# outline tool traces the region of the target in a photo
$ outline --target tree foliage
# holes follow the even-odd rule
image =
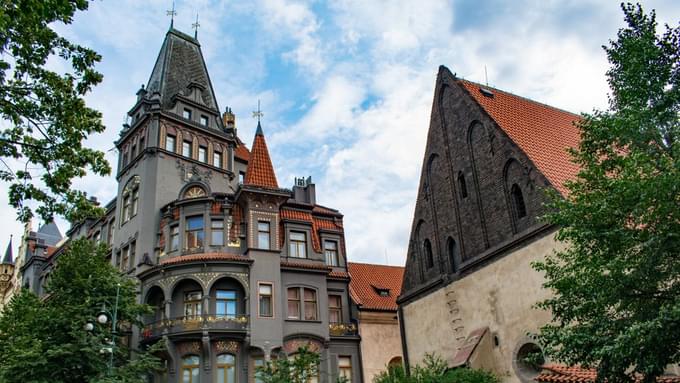
[[[24,290],[13,298],[0,317],[0,382],[122,382],[139,383],[146,382],[146,375],[159,366],[159,360],[150,353],[131,349],[121,342],[129,325],[138,324],[138,318],[150,309],[137,303],[135,282],[119,273],[107,260],[105,248],[96,246],[89,240],[77,240],[67,245],[68,249],[61,255],[46,287],[46,298],[40,299],[28,290]],[[101,351],[111,346],[112,332],[110,324],[101,325],[94,319],[103,307],[112,312],[118,286],[120,286],[117,312],[118,320],[114,367],[108,375],[109,353]],[[89,322],[94,324],[94,330],[88,333],[83,326]],[[135,352],[134,359],[130,360],[130,352]]]
[[[463,368],[449,369],[445,361],[436,355],[430,354],[426,354],[423,365],[417,365],[413,367],[410,375],[407,375],[402,366],[390,366],[384,371],[379,374],[373,379],[373,383],[499,383],[499,379],[492,373],[487,371],[468,368]]]
[[[257,368],[256,375],[259,380],[264,383],[308,383],[314,377],[319,377],[319,366],[321,359],[319,354],[310,350],[306,345],[297,349],[295,354],[287,357],[284,355],[271,361],[267,361],[263,366]],[[343,383],[347,380],[340,377],[336,377],[336,383]]]
[[[571,153],[581,169],[577,179],[566,185],[570,193],[565,199],[555,199],[548,220],[560,227],[557,238],[569,246],[534,266],[546,275],[545,286],[553,291],[553,296],[538,305],[552,312],[554,321],[541,329],[540,339],[550,356],[565,363],[596,367],[599,381],[618,382],[630,381],[634,374],[642,374],[644,381],[651,382],[663,372],[666,365],[680,362],[680,220],[680,61],[680,27],[666,27],[662,34],[658,34],[655,12],[645,13],[640,5],[623,4],[627,26],[619,30],[617,38],[604,48],[611,65],[607,75],[611,91],[608,110],[584,114],[580,127],[582,138],[580,146]]]
[[[39,205],[36,210],[47,222],[55,213],[74,221],[100,213],[83,192],[71,189],[72,180],[85,175],[88,168],[93,174],[106,175],[110,173],[110,167],[102,152],[84,147],[83,142],[90,134],[104,131],[100,113],[86,106],[83,96],[103,79],[93,66],[102,58],[91,49],[73,43],[58,34],[52,27],[55,23],[70,24],[76,10],[87,10],[88,0],[0,0],[0,163],[0,180],[10,183],[9,202],[16,209],[21,220],[28,221],[34,213],[27,203],[33,201]],[[62,74],[47,68],[62,65],[72,69]]]

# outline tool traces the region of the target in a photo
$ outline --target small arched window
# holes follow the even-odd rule
[[[203,197],[207,194],[206,193],[205,189],[199,186],[193,186],[186,190],[183,196],[184,199],[188,199],[195,198]]]
[[[181,379],[181,383],[200,383],[200,370],[199,357],[195,355],[190,355],[182,358]]]
[[[136,175],[131,178],[123,189],[122,206],[121,216],[122,216],[121,224],[128,221],[137,214],[138,208],[139,191],[140,183],[140,177]]]
[[[457,178],[458,182],[459,190],[461,198],[462,199],[467,198],[468,194],[465,178],[464,173],[460,171]]]
[[[231,354],[219,354],[216,359],[217,379],[217,383],[236,383],[235,366],[235,356]]]
[[[434,262],[431,244],[429,240],[430,239],[425,239],[424,243],[423,244],[423,253],[424,253],[427,266],[428,269],[433,267],[434,266]]]
[[[451,266],[451,272],[455,272],[457,267],[457,249],[455,240],[453,238],[449,237],[447,241],[447,245],[449,261]]]
[[[517,218],[522,218],[526,216],[526,209],[524,201],[522,192],[519,186],[516,183],[511,186],[511,197],[514,210]]]

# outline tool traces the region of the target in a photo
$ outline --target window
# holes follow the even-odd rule
[[[131,160],[135,158],[137,154],[137,148],[136,144],[133,144],[131,148],[131,153],[130,158]]]
[[[187,199],[194,198],[204,197],[206,194],[206,190],[199,186],[193,186],[186,190],[184,194],[183,198]]]
[[[172,152],[175,152],[176,148],[176,140],[175,136],[171,135],[167,135],[166,137],[165,146],[165,150]]]
[[[182,146],[182,155],[186,157],[191,158],[192,156],[192,143],[189,141],[183,141]]]
[[[465,177],[462,171],[458,173],[458,177],[459,190],[461,198],[462,199],[466,198],[468,195],[466,184]]]
[[[273,317],[273,315],[272,284],[266,283],[262,283],[258,285],[259,307],[259,317]]]
[[[329,323],[342,323],[342,312],[341,295],[329,295],[328,299],[329,301]]]
[[[127,246],[122,249],[122,252],[120,260],[119,269],[122,271],[126,271],[129,260],[129,256],[130,248],[131,247]]]
[[[456,255],[457,249],[455,240],[452,239],[454,238],[449,237],[447,241],[447,244],[449,260],[451,268],[451,272],[455,272],[457,264],[457,253]]]
[[[182,114],[183,118],[191,120],[192,116],[192,111],[188,109],[184,109]]]
[[[123,200],[123,208],[122,213],[123,223],[127,222],[131,217],[130,212],[130,196],[128,195],[124,195]]]
[[[214,151],[213,154],[213,166],[220,168],[222,167],[222,153],[218,151]]]
[[[217,379],[217,383],[236,383],[235,364],[235,359],[234,355],[230,354],[219,354],[216,359]]]
[[[200,118],[200,124],[204,126],[207,126],[208,124],[208,117],[204,115],[201,115]]]
[[[245,176],[245,172],[240,171],[239,174],[239,184],[244,184]]]
[[[428,269],[433,267],[434,266],[434,262],[430,240],[426,238],[423,244],[423,251]]]
[[[122,219],[122,223],[125,223],[137,214],[139,194],[140,176],[133,176],[128,182],[123,190],[123,205],[121,213]]]
[[[292,287],[287,289],[288,297],[288,311],[287,315],[288,319],[317,320],[317,298],[316,291],[312,289],[299,287]],[[304,304],[303,305],[301,313],[301,303]],[[301,302],[301,297],[303,301]]]
[[[175,225],[170,227],[170,251],[175,251],[179,249],[179,225]]]
[[[200,360],[198,356],[192,355],[191,356],[187,356],[182,359],[181,376],[182,374],[182,383],[200,383]]]
[[[114,239],[115,227],[115,219],[111,220],[108,227],[107,240],[107,244],[110,245],[111,245]]]
[[[338,361],[338,367],[339,371],[338,372],[339,377],[345,378],[347,383],[351,383],[352,376],[352,372],[351,357],[349,356],[339,356]]]
[[[198,159],[200,162],[207,163],[207,148],[203,146],[199,146],[198,151]]]
[[[254,371],[254,376],[253,383],[263,383],[262,379],[259,376],[258,372],[258,368],[262,368],[265,365],[263,357],[257,357],[253,359]]]
[[[301,232],[290,232],[289,243],[289,256],[297,258],[306,258],[306,237],[305,233]]]
[[[137,213],[138,209],[139,189],[140,188],[134,188],[132,191],[131,201],[131,205],[130,207],[131,211],[130,214],[130,218],[135,216]]]
[[[222,317],[235,318],[237,311],[237,304],[236,291],[230,290],[217,290],[216,295],[216,312],[215,312],[218,317]]]
[[[515,212],[517,219],[522,218],[526,216],[526,209],[521,189],[517,184],[513,184],[511,188],[511,196]]]
[[[136,241],[132,241],[130,246],[129,257],[129,262],[126,266],[125,265],[126,269],[130,269],[134,267],[136,255]]]
[[[211,220],[211,246],[224,246],[224,220]]]
[[[330,266],[338,266],[339,264],[337,242],[333,241],[324,241],[324,249],[326,261],[326,264]]]
[[[125,151],[124,152],[122,162],[122,167],[123,167],[127,166],[128,162],[128,154],[127,150]]]
[[[145,146],[145,139],[144,137],[140,137],[139,142],[139,149],[140,153],[144,150]]]
[[[93,238],[96,243],[102,242],[101,241],[101,231],[98,231],[94,234]]]
[[[185,318],[196,318],[201,316],[202,312],[202,293],[199,291],[194,291],[190,292],[186,292],[184,298],[184,314]]]
[[[186,249],[194,249],[203,247],[204,233],[203,216],[195,216],[191,217],[186,217],[186,228],[185,232],[186,242]]]
[[[287,316],[288,319],[300,319],[300,288],[296,287],[294,288],[288,288],[287,293],[287,297],[288,303],[287,307],[288,311]]]
[[[261,249],[270,249],[270,223],[266,221],[258,221],[258,227],[257,225],[258,235],[258,240],[257,247]]]

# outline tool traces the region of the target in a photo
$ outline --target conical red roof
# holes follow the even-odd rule
[[[251,147],[250,156],[244,181],[244,185],[277,189],[279,188],[265,139],[260,123],[259,122],[253,143]]]

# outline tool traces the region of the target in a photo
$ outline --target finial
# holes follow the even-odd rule
[[[170,28],[172,29],[174,25],[174,16],[178,14],[177,13],[175,10],[175,1],[173,0],[172,5],[172,9],[166,11],[166,15],[171,16],[171,21]]]
[[[258,98],[258,107],[257,111],[254,111],[253,114],[253,118],[257,118],[258,122],[258,126],[260,124],[261,116],[262,118],[264,114],[262,112],[260,108],[260,101]]]
[[[194,38],[197,39],[198,29],[200,26],[199,20],[198,17],[198,12],[196,15],[196,22],[192,24],[192,28],[196,31],[195,32]]]

